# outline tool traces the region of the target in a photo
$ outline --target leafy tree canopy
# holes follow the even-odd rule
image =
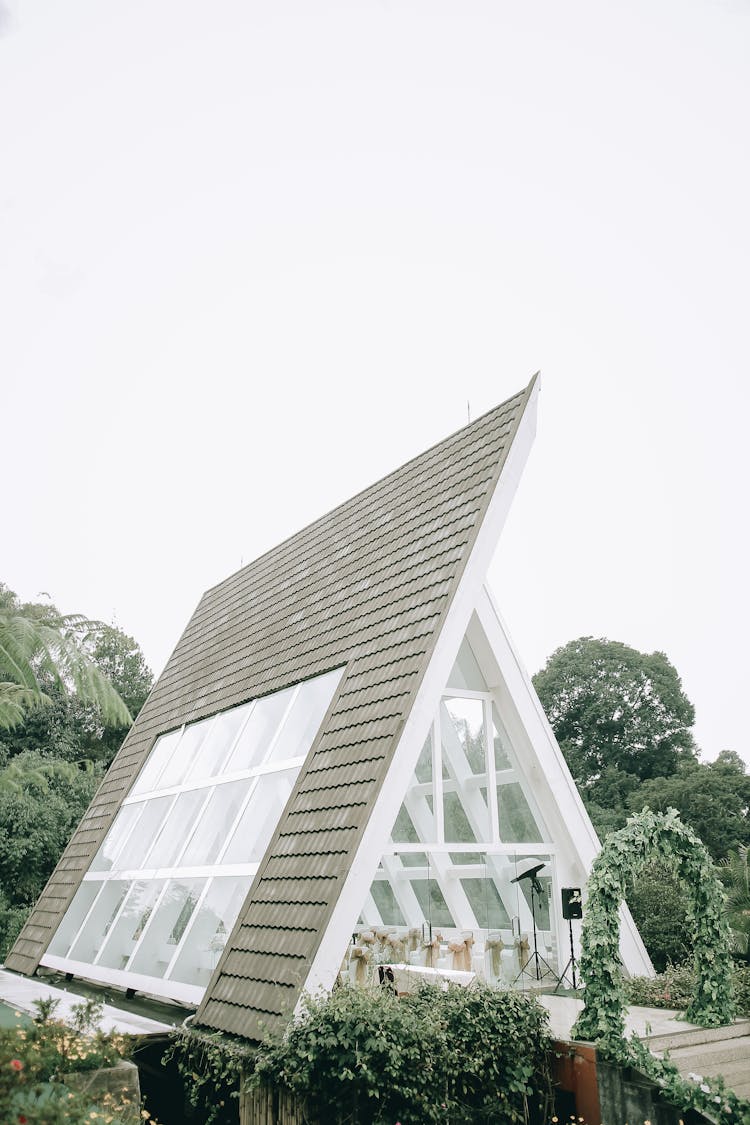
[[[96,645],[103,626],[80,615],[62,615],[52,604],[22,603],[7,586],[0,584],[0,728],[11,729],[19,724],[30,710],[50,704],[49,687],[99,707],[104,723],[126,726],[132,721],[127,707],[101,669],[88,653]]]
[[[691,730],[695,716],[693,706],[683,691],[678,673],[663,653],[644,654],[620,642],[583,636],[557,649],[534,679],[535,688],[578,785],[585,791],[599,784],[617,784],[617,778],[627,774],[639,781],[671,774],[681,759],[696,756]]]
[[[646,804],[656,811],[664,812],[670,807],[677,809],[683,821],[691,827],[701,839],[715,860],[722,858],[731,850],[750,843],[750,779],[739,756],[730,752],[724,752],[713,762],[682,761],[672,776],[648,779],[628,796],[629,811],[637,812]]]
[[[13,628],[17,627],[18,619],[31,624],[31,633],[39,622],[47,630],[60,630],[75,650],[75,659],[86,667],[86,678],[93,682],[95,691],[78,691],[76,682],[62,669],[51,668],[36,654],[27,659],[35,686],[28,704],[12,717],[13,726],[0,723],[0,754],[10,757],[28,750],[37,750],[71,761],[86,759],[110,763],[133,719],[137,715],[150,690],[153,676],[136,641],[115,627],[83,618],[65,618],[50,604],[20,603],[14,594],[0,584],[0,630],[3,610],[15,618]],[[0,651],[0,679],[5,678]],[[104,699],[99,698],[99,687],[104,690]],[[114,710],[110,704],[114,697],[117,701]],[[2,708],[0,687],[0,714]]]

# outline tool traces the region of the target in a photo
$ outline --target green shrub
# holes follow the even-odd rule
[[[625,983],[627,1002],[636,1005],[684,1010],[689,1004],[695,991],[695,974],[693,965],[686,964],[678,966],[671,966],[653,978],[635,977]],[[738,1016],[750,1017],[750,967],[735,964],[732,971],[733,994]]]
[[[359,1125],[402,1122],[414,1125],[485,1123],[507,1125],[528,1120],[530,1112],[541,1121],[549,1108],[550,1084],[546,1053],[548,1043],[545,1010],[525,996],[478,985],[470,989],[425,987],[415,994],[398,998],[385,989],[371,990],[344,987],[321,999],[307,999],[301,1018],[284,1035],[260,1047],[251,1083],[283,1087],[304,1101],[311,1119],[331,1123],[355,1122]]]
[[[101,1016],[102,1002],[86,1001],[74,1007],[70,1026],[54,1018],[58,1001],[38,1001],[35,1021],[30,1025],[0,1029],[0,1122],[41,1125],[67,1125],[117,1123],[133,1113],[126,1103],[105,1094],[100,1105],[94,1105],[87,1093],[69,1089],[62,1080],[62,1075],[114,1065],[129,1053],[130,1041],[123,1036],[101,1032],[96,1026]]]

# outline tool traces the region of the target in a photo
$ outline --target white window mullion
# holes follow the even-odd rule
[[[490,839],[494,844],[500,841],[496,778],[495,773],[495,762],[493,728],[492,703],[490,697],[485,697],[483,707],[487,786],[488,804],[490,819]]]
[[[436,843],[444,843],[444,817],[443,794],[442,751],[440,714],[439,707],[432,725],[432,765],[433,783],[434,819]]]

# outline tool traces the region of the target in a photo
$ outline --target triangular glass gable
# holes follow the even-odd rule
[[[340,669],[159,736],[41,960],[44,965],[90,979],[196,1004],[200,1001],[340,679]]]
[[[558,941],[554,913],[550,906],[555,871],[554,846],[517,761],[517,755],[468,638],[464,637],[428,736],[408,784],[387,845],[362,908],[347,959],[348,972],[357,982],[369,979],[380,962],[444,971],[469,969],[490,980],[525,988],[533,975],[526,966],[533,949],[534,924],[541,958],[556,965]],[[536,890],[523,874],[538,865]]]

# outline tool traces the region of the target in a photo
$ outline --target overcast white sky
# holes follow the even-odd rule
[[[543,370],[537,439],[492,571],[494,589],[529,671],[537,670],[556,646],[586,633],[668,653],[697,709],[696,736],[707,758],[728,747],[748,758],[748,331],[750,239],[750,3],[746,0],[630,0],[626,3],[499,0],[303,0],[129,0],[1,0],[0,15],[0,358],[2,365],[3,530],[0,577],[26,599],[46,590],[62,610],[112,620],[137,638],[158,673],[204,589],[459,426],[507,397]]]

